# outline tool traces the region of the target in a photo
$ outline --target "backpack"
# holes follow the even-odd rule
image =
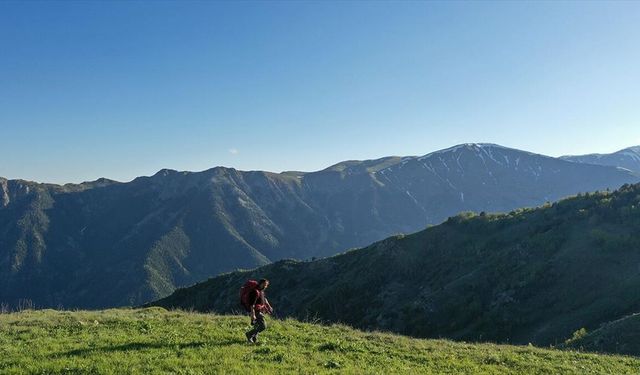
[[[255,280],[247,280],[244,285],[240,289],[240,303],[248,313],[251,311],[251,304],[253,303],[253,299],[255,299],[255,292],[258,286],[258,282]]]

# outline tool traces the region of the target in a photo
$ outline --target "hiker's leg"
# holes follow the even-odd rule
[[[259,331],[258,332],[257,325],[253,325],[255,326],[245,334],[250,337],[255,337]]]
[[[259,332],[260,332],[264,331],[267,327],[267,326],[264,315],[261,313],[259,313],[257,317],[256,327],[258,331]]]
[[[257,313],[256,316],[256,320],[254,324],[254,328],[251,330],[247,332],[247,336],[257,338],[258,333],[263,332],[266,328],[266,324],[264,319],[264,315],[261,313]]]
[[[253,340],[250,338],[253,338],[256,334],[257,333],[256,328],[255,321],[251,320],[252,329],[246,332],[246,334],[245,334],[250,341]]]
[[[258,336],[258,334],[266,329],[266,324],[263,313],[258,313],[256,316],[256,320],[253,331],[254,331],[253,337],[257,340]]]

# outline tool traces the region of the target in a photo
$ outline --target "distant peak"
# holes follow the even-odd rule
[[[451,147],[454,148],[475,148],[488,149],[486,148],[498,149],[513,150],[512,148],[506,147],[498,144],[492,143],[466,143]]]
[[[470,145],[472,145],[483,148],[497,148],[508,149],[507,147],[500,145],[492,143],[474,143]]]
[[[639,146],[635,146],[629,147],[625,149],[621,150],[621,152],[632,152],[638,154],[640,154],[640,144]]]
[[[640,156],[640,146],[632,146],[612,153],[594,153],[578,155],[565,155],[560,157],[563,158],[568,159],[581,158],[592,157],[600,159],[601,158],[607,157],[612,155],[616,155],[632,153]]]
[[[164,177],[169,175],[178,173],[178,171],[176,170],[165,168],[160,170],[155,174],[154,173],[153,177]]]
[[[111,184],[118,183],[118,181],[113,180],[103,177],[101,177],[97,179],[92,181],[85,181],[79,184],[82,185],[98,185]],[[64,184],[67,185],[75,185],[73,184]]]
[[[469,149],[477,151],[483,149],[501,149],[508,150],[509,148],[497,144],[489,143],[464,143],[460,144],[444,149],[435,151],[427,154],[419,158],[419,160],[429,157],[433,155],[449,153],[453,153],[463,149]]]
[[[333,171],[334,172],[354,171],[375,172],[382,170],[406,160],[415,158],[415,156],[404,157],[394,156],[390,156],[381,158],[366,160],[349,160],[338,163],[324,169],[319,172]]]

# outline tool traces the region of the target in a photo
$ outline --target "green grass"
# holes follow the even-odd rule
[[[175,311],[168,312],[160,307],[135,310],[78,311],[74,312],[47,310],[0,314],[0,373],[5,374],[138,374],[161,373],[184,374],[233,374],[258,372],[262,374],[306,373],[427,374],[431,373],[472,374],[627,374],[640,372],[640,358],[593,354],[518,346],[458,343],[444,340],[423,340],[382,333],[361,332],[342,325],[322,326],[290,320],[283,321],[268,319],[269,328],[262,336],[260,345],[246,344],[243,334],[248,327],[247,317],[210,315]]]

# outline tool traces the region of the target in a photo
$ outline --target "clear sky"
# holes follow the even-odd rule
[[[0,176],[58,183],[88,181],[102,176],[124,181],[165,168],[197,171],[220,165],[246,170],[317,170],[342,160],[376,158],[391,155],[419,155],[464,142],[489,142],[550,155],[610,152],[640,143],[640,2],[312,2],[22,2],[1,2],[0,10]]]

